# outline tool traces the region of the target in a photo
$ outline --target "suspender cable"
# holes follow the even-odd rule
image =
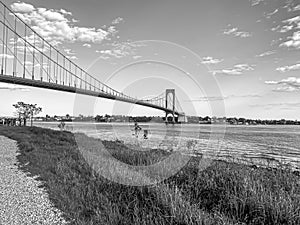
[[[3,36],[2,45],[3,43],[2,48],[2,59],[1,72],[2,76],[4,73],[4,68],[5,52],[5,48],[6,42],[5,44],[6,27],[5,23],[6,19],[5,17],[6,13],[6,9],[4,6],[4,12],[3,16],[4,20],[3,29]]]
[[[16,33],[17,31],[17,24],[16,17],[14,17],[14,52],[13,67],[13,76],[16,76],[17,74],[17,40],[18,42]]]
[[[33,33],[34,43],[33,54],[32,52],[33,56],[33,60],[32,71],[32,80],[34,80],[34,74],[35,70],[34,72],[35,62],[35,43],[36,45],[35,40],[35,33]]]
[[[6,24],[6,30],[5,34],[6,33],[5,48],[5,70],[4,72],[7,76],[7,61],[8,47],[8,27]],[[4,11],[4,18],[6,21],[6,11]]]
[[[26,44],[27,34],[27,27],[25,24],[25,31],[24,32],[25,36],[24,39],[25,37],[24,46],[24,58],[23,73],[23,78],[25,78],[26,70],[26,60],[27,54],[26,50],[27,46],[26,47],[27,42]]]
[[[43,81],[43,65],[44,67],[43,60],[43,54],[41,54],[40,65],[40,73],[41,81]],[[44,52],[44,42],[42,39],[42,52]]]

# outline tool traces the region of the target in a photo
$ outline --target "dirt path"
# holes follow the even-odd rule
[[[18,148],[16,142],[0,135],[0,224],[6,225],[33,224],[67,224],[61,215],[62,213],[51,205],[48,195],[44,189],[39,187],[42,183],[28,176],[24,172],[19,170],[17,164],[17,157],[16,159]]]

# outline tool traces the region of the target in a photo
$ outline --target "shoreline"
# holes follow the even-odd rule
[[[283,126],[289,127],[300,126],[300,124],[239,124],[219,123],[210,123],[212,124],[206,123],[181,123],[175,124],[177,123],[173,124],[168,124],[171,125],[179,125],[177,126],[186,125],[190,125],[209,126],[222,126],[231,127],[229,126],[236,127],[244,127],[242,126],[249,127],[265,127],[280,126],[285,127]],[[119,122],[115,121],[109,122],[105,122],[87,121],[63,121],[67,124],[77,123],[80,124],[101,124],[105,125],[114,124],[133,124],[133,122],[127,122],[129,121],[123,122]],[[58,124],[62,121],[43,121],[35,120],[32,122],[37,123],[47,123]],[[158,124],[165,125],[165,123],[163,122],[141,122],[138,124]]]

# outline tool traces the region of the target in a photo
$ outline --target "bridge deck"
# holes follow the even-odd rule
[[[23,78],[18,77],[9,75],[0,75],[0,82],[29,86],[54,90],[62,91],[66,92],[79,94],[91,96],[103,98],[119,101],[130,103],[153,108],[156,109],[164,111],[168,113],[172,113],[172,110],[156,105],[144,101],[131,98],[127,98],[102,92],[98,92],[86,89],[79,88],[75,87],[48,82]],[[182,115],[178,112],[175,112],[176,115]]]

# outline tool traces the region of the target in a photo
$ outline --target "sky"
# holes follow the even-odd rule
[[[185,1],[175,0],[84,0],[38,0],[16,1],[6,0],[5,3],[40,34],[75,63],[101,81],[115,89],[140,99],[145,99],[159,95],[169,88],[174,88],[182,110],[188,115],[238,117],[272,119],[300,119],[300,101],[299,97],[300,87],[300,0],[189,0]],[[136,115],[155,115],[164,116],[163,112],[147,108],[109,100],[29,87],[0,83],[0,115],[13,115],[14,110],[12,104],[21,101],[37,104],[43,108],[42,115],[79,115],[115,114]]]

